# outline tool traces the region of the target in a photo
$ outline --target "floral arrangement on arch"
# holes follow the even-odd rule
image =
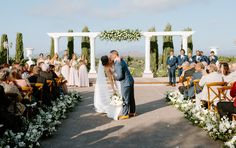
[[[221,120],[217,113],[203,108],[196,108],[194,103],[190,100],[184,100],[184,98],[182,94],[181,95],[179,91],[171,91],[166,93],[166,98],[169,102],[185,114],[185,118],[186,118],[194,124],[204,129],[208,133],[210,137],[214,139],[214,140],[219,139],[225,142],[225,147],[233,148],[236,147],[236,121],[229,121],[229,119],[225,117],[224,116]]]
[[[102,40],[117,41],[138,41],[141,37],[142,36],[140,31],[138,29],[134,30],[126,29],[118,29],[120,30],[115,30],[105,31],[107,30],[103,31],[100,35],[100,39]]]

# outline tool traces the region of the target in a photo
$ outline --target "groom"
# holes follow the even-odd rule
[[[110,58],[113,62],[114,61],[114,70],[115,79],[121,83],[121,91],[123,99],[123,109],[122,116],[119,117],[119,120],[126,119],[127,119],[136,115],[135,113],[136,105],[135,107],[134,90],[134,80],[130,72],[126,63],[123,59],[119,57],[119,53],[115,50],[112,50],[110,53]]]

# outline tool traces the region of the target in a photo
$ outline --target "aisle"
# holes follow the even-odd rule
[[[177,110],[172,106],[168,106],[164,98],[165,91],[173,88],[162,85],[154,85],[150,86],[140,85],[136,85],[135,92],[138,116],[127,120],[117,121],[110,120],[103,114],[98,114],[94,112],[93,105],[93,88],[76,89],[81,93],[83,102],[78,105],[73,112],[68,115],[68,119],[64,120],[58,131],[54,135],[53,137],[45,139],[41,141],[42,147],[47,148],[52,148],[96,147],[135,147],[147,148],[170,147],[188,148],[197,147],[210,147],[214,148],[221,147],[222,143],[218,141],[213,141],[202,129],[193,126],[184,118],[182,113]]]

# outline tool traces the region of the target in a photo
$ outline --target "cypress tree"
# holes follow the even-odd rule
[[[166,68],[166,62],[168,55],[169,57],[170,50],[174,48],[172,36],[163,36],[163,53],[162,58],[163,68]],[[172,30],[172,26],[168,23],[165,28],[164,31],[170,31]]]
[[[193,52],[193,48],[192,35],[188,37],[187,41],[188,45],[187,44],[188,48],[187,53],[191,52],[192,54]],[[189,27],[188,27],[183,30],[185,31],[191,31],[193,30]],[[182,48],[182,45],[181,46]]]
[[[21,62],[22,59],[24,59],[23,42],[23,37],[22,33],[17,33],[16,42],[16,51],[15,58],[16,62]]]
[[[0,54],[0,64],[8,63],[7,62],[7,48],[4,48],[4,44],[3,46],[4,42],[8,42],[8,39],[7,34],[2,34],[1,39]]]
[[[151,69],[154,74],[155,75],[157,71],[158,67],[158,59],[159,61],[158,55],[159,57],[158,48],[158,43],[157,36],[152,36],[150,40],[150,45],[151,61]],[[155,27],[150,28],[148,31],[151,32],[156,32],[156,31]]]
[[[68,37],[67,50],[68,48],[69,55],[69,59],[73,58],[72,57],[73,52],[74,54],[74,37]],[[73,32],[73,30],[68,30],[68,32]]]
[[[54,39],[52,37],[51,39],[50,52],[50,56],[53,57],[54,55]]]
[[[90,66],[89,62],[90,64],[90,41],[89,37],[82,37],[81,47],[82,49],[82,55],[84,55],[88,63],[87,66]],[[89,30],[87,26],[85,26],[82,30],[82,32],[89,32]]]

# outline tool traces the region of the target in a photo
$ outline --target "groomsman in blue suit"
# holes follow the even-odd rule
[[[208,58],[206,55],[205,56],[203,51],[200,51],[200,52],[202,59],[200,62],[206,62],[208,65],[209,61]]]
[[[214,51],[212,51],[211,50],[210,55],[208,58],[209,63],[207,64],[212,64],[210,63],[215,64],[216,64],[218,60],[218,57],[216,56]]]
[[[196,53],[197,54],[193,56],[193,60],[195,63],[202,62],[202,57],[199,50],[197,50]]]
[[[176,67],[177,69],[178,60],[176,56],[174,56],[174,53],[173,48],[170,52],[170,56],[168,57],[166,62],[167,64],[168,71],[169,81],[169,85],[172,85],[173,87],[176,86]]]
[[[178,55],[178,76],[180,77],[181,76],[183,71],[182,64],[188,60],[188,58],[185,54],[185,50],[183,49],[180,50],[180,55]]]
[[[190,52],[189,51],[187,60],[190,64],[193,63],[194,63],[192,53]]]

